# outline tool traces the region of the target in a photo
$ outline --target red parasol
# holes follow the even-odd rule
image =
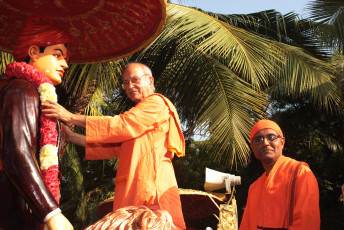
[[[12,46],[22,28],[27,17],[32,16],[43,16],[47,15],[52,17],[56,25],[70,36],[72,40],[70,63],[94,63],[114,60],[122,58],[140,50],[155,39],[162,29],[166,18],[166,5],[165,0],[146,0],[142,1],[134,0],[24,0],[0,0],[0,50],[8,52],[12,52]]]

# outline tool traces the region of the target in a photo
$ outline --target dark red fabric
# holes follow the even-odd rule
[[[2,158],[3,169],[0,173],[0,229],[27,229],[34,230],[39,228],[33,227],[24,227],[23,225],[28,226],[25,221],[30,219],[32,223],[42,223],[45,216],[52,211],[59,207],[54,198],[47,187],[44,182],[37,164],[39,147],[38,143],[39,127],[39,96],[36,88],[27,81],[19,79],[10,79],[0,90],[0,158]]]
[[[38,47],[42,47],[49,46],[57,44],[66,44],[70,43],[70,39],[69,39],[68,35],[61,30],[56,27],[51,17],[46,16],[44,17],[32,17],[27,19],[24,27],[16,41],[13,46],[13,56],[16,61],[24,61],[28,55],[28,51],[29,47],[33,45],[37,45]]]
[[[66,1],[18,0],[1,0],[0,3],[0,50],[12,53],[13,43],[17,38],[23,28],[28,16],[42,16],[47,15],[53,18],[55,25],[69,36],[72,42],[70,49],[71,54],[70,63],[95,63],[116,60],[130,55],[142,49],[155,39],[159,34],[163,27],[166,17],[166,0],[147,0],[143,1],[133,0],[70,0]]]

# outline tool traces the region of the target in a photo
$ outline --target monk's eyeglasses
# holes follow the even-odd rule
[[[269,134],[265,136],[258,136],[253,138],[251,142],[253,143],[251,144],[258,145],[263,143],[265,138],[266,138],[268,142],[272,142],[278,139],[279,138],[281,138],[281,136],[273,134]]]
[[[149,74],[144,74],[144,75],[137,77],[132,78],[131,80],[127,80],[123,81],[122,88],[124,89],[128,88],[131,84],[140,84],[141,82],[141,78],[145,76],[149,76]]]

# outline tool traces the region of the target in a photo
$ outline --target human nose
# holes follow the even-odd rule
[[[68,65],[65,59],[61,59],[63,60],[60,60],[60,65],[63,69],[67,69],[68,67]]]
[[[135,84],[134,82],[130,81],[128,81],[127,88],[133,87]]]
[[[264,145],[269,145],[270,143],[270,142],[267,137],[264,137],[262,143]]]
[[[127,82],[124,84],[122,84],[122,88],[125,90],[129,89],[132,84],[129,80],[128,82]]]
[[[128,84],[126,88],[129,89],[133,88],[135,84],[136,83],[130,82],[128,82]]]

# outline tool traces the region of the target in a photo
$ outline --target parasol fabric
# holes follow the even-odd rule
[[[0,50],[12,53],[12,46],[16,40],[19,33],[23,27],[26,19],[31,16],[49,16],[53,18],[56,26],[68,34],[72,40],[70,63],[95,63],[115,60],[125,57],[138,51],[143,48],[155,39],[161,31],[166,18],[166,4],[165,0],[146,0],[142,1],[134,0],[24,0],[0,0]]]

